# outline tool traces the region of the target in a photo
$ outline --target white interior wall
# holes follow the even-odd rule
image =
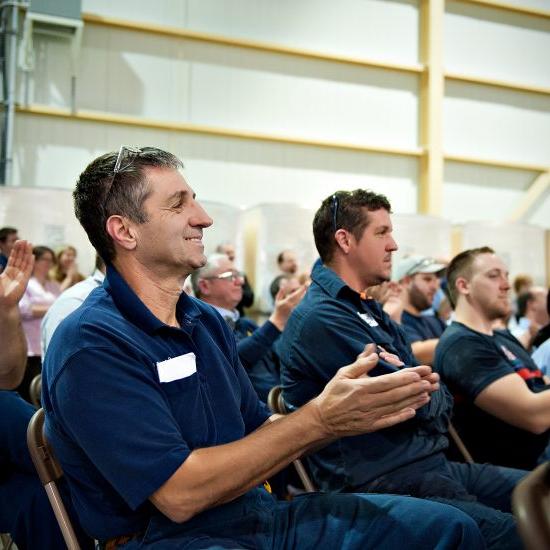
[[[268,0],[158,0],[153,3],[137,3],[133,0],[82,0],[82,10],[103,15],[178,27],[185,27],[202,32],[273,43],[353,57],[369,57],[402,63],[416,63],[418,59],[418,10],[415,0],[342,0],[335,2],[328,0],[279,0],[275,2]]]
[[[546,285],[545,275],[546,271],[545,260],[545,233],[540,227],[536,227],[525,224],[504,224],[496,222],[468,222],[463,229],[463,245],[465,249],[483,246],[491,246],[507,265],[510,273],[510,280],[520,273],[527,273],[532,276],[536,284]]]
[[[546,53],[550,48],[550,20],[490,8],[457,1],[448,1],[446,5],[444,53],[445,66],[448,71],[538,86],[550,86],[550,62]],[[516,4],[524,6],[534,6],[535,0],[516,0]],[[541,8],[550,9],[550,1],[540,0]]]
[[[418,79],[413,75],[232,48],[89,25],[85,27],[76,97],[79,108],[151,118],[318,139],[411,148],[418,147]],[[190,181],[201,199],[243,208],[269,201],[314,208],[335,189],[371,188],[388,195],[396,213],[415,213],[418,178],[417,160],[412,158],[215,137],[23,115],[16,116],[14,185],[71,188],[77,175],[92,158],[121,144],[153,144],[170,150],[184,158]],[[83,11],[340,54],[413,64],[418,62],[418,3],[407,0],[280,1],[258,0],[162,0],[152,3],[130,1],[84,0]],[[550,165],[550,100],[543,96],[447,82],[444,118],[445,152]],[[451,1],[446,4],[444,58],[446,70],[548,86],[550,32],[547,21]],[[501,221],[509,215],[534,177],[535,173],[446,162],[443,216],[449,221],[461,223],[480,219]],[[37,38],[37,70],[30,76],[29,101],[47,105],[69,107],[69,61],[67,44],[51,38]],[[527,220],[550,228],[550,199],[546,195],[538,203]],[[25,89],[20,78],[19,98],[23,102]]]

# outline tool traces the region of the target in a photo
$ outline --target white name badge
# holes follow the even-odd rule
[[[196,372],[196,357],[194,353],[191,352],[186,354],[159,362],[157,362],[157,368],[160,382],[165,383],[170,382],[188,377],[192,375]]]
[[[359,317],[369,325],[369,326],[374,327],[378,326],[377,322],[370,314],[366,313],[357,312]]]

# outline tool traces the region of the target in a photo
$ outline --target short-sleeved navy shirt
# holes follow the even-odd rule
[[[406,311],[403,311],[401,325],[404,330],[408,340],[411,344],[418,341],[423,341],[436,338],[440,338],[446,327],[445,323],[434,315],[414,315]]]
[[[352,363],[367,343],[373,342],[398,355],[407,366],[416,365],[412,352],[400,327],[389,319],[375,300],[364,300],[330,269],[317,262],[312,270],[312,283],[304,298],[292,313],[279,342],[279,353],[281,361],[281,379],[285,401],[292,407],[299,407],[318,395],[340,367]],[[452,402],[450,395],[443,388],[432,396],[430,403],[418,411],[415,418],[394,427],[363,435],[343,438],[317,452],[309,457],[312,474],[323,490],[343,490],[356,489],[381,476],[440,452],[447,447],[446,431]]]
[[[224,444],[241,438],[261,425],[270,414],[258,399],[238,358],[234,338],[226,324],[211,306],[182,294],[177,304],[176,315],[181,328],[168,327],[152,314],[113,267],[109,265],[104,286],[93,291],[81,307],[64,320],[55,333],[45,359],[43,374],[43,405],[45,409],[47,434],[63,467],[80,521],[90,535],[100,540],[144,530],[151,515],[157,513],[148,499],[178,469],[193,449]],[[187,355],[187,362],[174,371],[159,368],[158,363]],[[195,355],[195,367],[189,357],[190,352]]]
[[[547,389],[541,373],[519,341],[507,331],[494,331],[493,336],[483,334],[455,321],[448,328],[440,340],[436,349],[434,368],[440,374],[455,398],[453,422],[468,449],[476,462],[485,462],[524,469],[532,469],[548,443],[549,432],[537,435],[504,422],[476,406],[474,402],[478,395],[493,382],[514,372],[522,377],[531,391],[538,392]]]

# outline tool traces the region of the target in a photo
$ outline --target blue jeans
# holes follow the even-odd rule
[[[499,467],[487,464],[466,464],[449,462],[441,453],[418,462],[410,464],[376,480],[363,488],[365,491],[386,492],[410,495],[452,505],[469,515],[477,524],[484,538],[487,547],[502,550],[523,548],[511,510],[511,495],[515,486],[528,472],[511,468]]]
[[[289,502],[277,501],[265,491],[258,488],[229,503],[202,513],[183,524],[176,524],[159,514],[152,519],[143,540],[134,540],[123,546],[124,550],[148,549],[153,550],[230,548],[235,549],[335,549],[359,549],[370,548],[380,550],[404,547],[408,550],[455,549],[473,550],[485,548],[480,532],[473,521],[466,515],[450,506],[401,496],[341,494],[309,494],[300,496]]]

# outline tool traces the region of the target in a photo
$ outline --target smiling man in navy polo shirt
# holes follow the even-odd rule
[[[180,171],[182,164],[175,156],[154,148],[121,148],[119,155],[111,152],[93,161],[80,176],[74,194],[76,215],[108,267],[104,285],[92,292],[82,306],[63,321],[52,338],[44,364],[43,400],[47,434],[62,464],[81,523],[90,535],[100,540],[100,548],[302,548],[394,548],[406,540],[409,548],[479,548],[483,544],[476,526],[467,516],[448,506],[401,497],[377,495],[308,495],[291,502],[277,502],[261,483],[305,451],[339,437],[380,429],[410,419],[428,399],[434,385],[424,367],[375,379],[363,377],[379,360],[371,348],[349,366],[341,369],[320,396],[296,413],[283,418],[272,418],[257,397],[239,361],[233,335],[221,316],[212,307],[182,293],[185,277],[205,263],[202,240],[203,230],[212,223]]]
[[[389,280],[392,266],[392,253],[398,249],[393,237],[389,203],[385,196],[359,189],[352,192],[340,191],[325,199],[314,217],[313,230],[316,246],[321,259],[313,268],[311,284],[304,298],[291,315],[280,341],[281,377],[285,402],[295,410],[317,396],[336,371],[336,366],[348,362],[369,342],[397,356],[391,359],[384,355],[386,371],[399,366],[410,367],[417,364],[401,328],[388,318],[379,304],[365,296],[364,289]],[[413,419],[374,433],[342,438],[311,456],[310,461],[315,480],[323,490],[379,492],[405,494],[448,502],[468,513],[479,525],[488,548],[521,548],[511,509],[510,497],[512,489],[525,472],[486,465],[455,464],[448,461],[443,453],[448,445],[446,434],[453,401],[443,384],[440,391],[433,393],[431,401],[419,410]]]

